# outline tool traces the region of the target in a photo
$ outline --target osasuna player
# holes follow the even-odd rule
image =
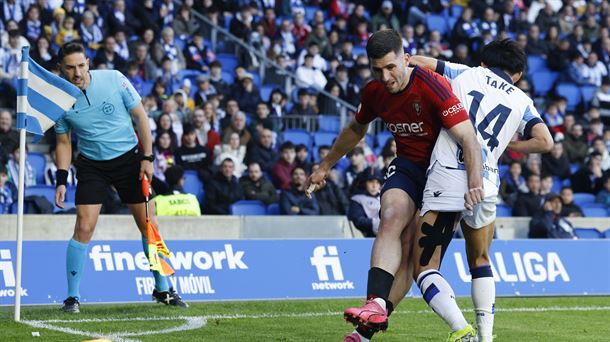
[[[452,89],[464,105],[476,130],[478,139],[483,149],[483,171],[485,199],[471,211],[463,211],[463,194],[468,188],[461,143],[450,136],[446,130],[441,131],[433,151],[423,198],[422,219],[417,231],[414,253],[415,265],[414,278],[421,290],[424,298],[436,313],[444,319],[454,330],[460,326],[465,326],[466,322],[455,301],[453,291],[438,271],[442,257],[452,236],[455,225],[460,218],[462,230],[466,241],[466,252],[472,278],[472,296],[478,327],[478,341],[492,342],[495,294],[495,285],[489,259],[489,250],[493,236],[496,213],[496,200],[500,183],[498,161],[507,146],[516,151],[531,153],[549,152],[554,145],[550,133],[529,97],[513,84],[521,78],[526,62],[526,55],[515,41],[506,39],[492,42],[483,48],[481,66],[473,68],[415,55],[410,62],[436,71],[450,81]],[[526,137],[526,141],[511,141],[516,131]],[[455,336],[450,336],[450,341],[462,341]]]
[[[344,313],[345,319],[360,326],[345,341],[368,341],[375,331],[387,329],[389,315],[393,309],[393,304],[388,299],[396,275],[396,292],[408,291],[410,284],[408,268],[414,229],[404,228],[414,223],[416,213],[420,205],[428,166],[433,147],[441,128],[446,128],[464,149],[465,163],[470,175],[470,188],[475,189],[465,195],[468,205],[473,206],[483,200],[481,169],[481,149],[472,126],[462,105],[443,78],[423,68],[408,66],[410,55],[404,54],[400,35],[395,30],[382,30],[375,33],[369,38],[366,49],[375,79],[364,87],[358,112],[348,126],[342,130],[328,155],[321,163],[319,169],[311,175],[306,185],[308,190],[321,187],[334,164],[364,137],[371,122],[378,117],[382,119],[395,138],[397,146],[397,156],[389,166],[381,196],[380,222],[379,229],[371,254],[371,267],[368,273],[367,300],[361,308],[348,308]],[[401,234],[405,240],[401,243]]]

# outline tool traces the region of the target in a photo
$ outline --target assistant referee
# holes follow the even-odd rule
[[[123,203],[127,204],[141,233],[145,254],[147,249],[145,205],[140,180],[145,176],[152,180],[153,168],[152,138],[147,116],[139,95],[124,75],[114,70],[89,70],[89,62],[82,44],[70,41],[61,47],[59,53],[60,70],[64,77],[82,91],[73,107],[55,126],[57,137],[56,162],[58,167],[55,200],[57,207],[63,208],[66,190],[67,171],[71,162],[71,151],[70,130],[77,135],[80,153],[75,162],[77,173],[76,205],[77,217],[73,236],[68,245],[66,262],[68,285],[68,296],[62,308],[65,312],[80,313],[80,300],[79,286],[88,244],[92,237],[103,202],[111,185],[116,189]],[[167,278],[154,271],[155,287],[152,298],[164,304],[187,307],[178,294],[168,286]],[[152,222],[157,226],[153,201],[151,203]],[[132,115],[138,131],[137,136],[132,124]]]

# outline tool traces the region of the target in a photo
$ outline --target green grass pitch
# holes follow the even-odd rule
[[[275,301],[191,303],[191,307],[185,310],[156,304],[91,305],[84,304],[81,308],[81,314],[71,315],[60,312],[57,306],[22,307],[22,319],[30,324],[13,322],[13,307],[0,307],[0,341],[79,341],[102,337],[116,341],[341,341],[343,336],[352,330],[352,326],[343,321],[342,310],[347,307],[361,304],[361,300],[351,299],[347,300],[296,300]],[[610,297],[551,297],[547,298],[499,298],[496,303],[495,333],[498,341],[610,341]],[[421,298],[410,298],[404,300],[390,319],[390,326],[387,332],[376,335],[375,341],[444,341],[449,329],[425,304]],[[461,298],[457,301],[464,310],[467,320],[472,323],[474,319],[471,302],[466,298]],[[40,336],[33,336],[32,332],[37,332]],[[54,330],[43,327],[52,326]]]

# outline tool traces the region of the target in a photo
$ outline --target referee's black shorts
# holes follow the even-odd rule
[[[122,202],[128,204],[141,203],[145,201],[141,188],[141,184],[139,178],[141,155],[139,148],[137,146],[122,155],[113,159],[105,161],[98,161],[89,159],[80,154],[75,163],[77,180],[78,180],[75,198],[75,205],[90,204],[102,204],[108,195],[110,185],[114,186],[118,193]]]

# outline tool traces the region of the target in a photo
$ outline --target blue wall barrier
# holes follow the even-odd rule
[[[186,300],[215,300],[364,297],[366,289],[366,280],[372,243],[371,239],[347,239],[343,240],[271,240],[167,241],[173,253],[171,262],[177,274],[170,278],[171,283]],[[498,296],[535,295],[610,295],[610,240],[512,240],[508,241],[494,241],[491,254]],[[153,285],[153,279],[139,241],[93,241],[89,246],[81,287],[81,302],[119,302],[150,301]],[[23,304],[61,303],[66,296],[65,255],[67,242],[55,241],[25,241],[23,256]],[[459,296],[470,296],[470,281],[463,240],[455,240],[449,247],[441,270]],[[14,242],[0,242],[0,305],[13,305],[15,292],[14,265],[15,255]]]

